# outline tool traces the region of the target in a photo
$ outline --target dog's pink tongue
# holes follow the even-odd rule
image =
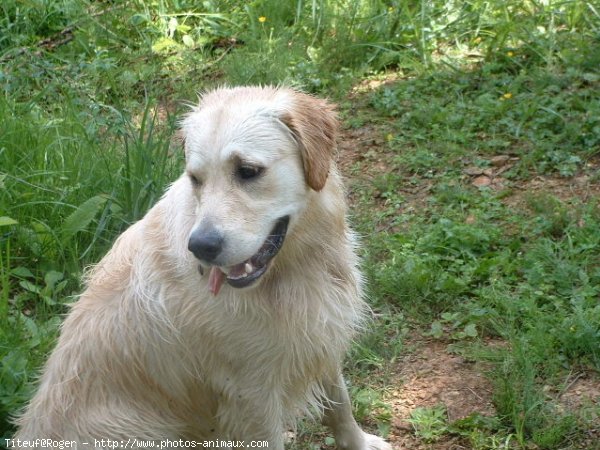
[[[209,289],[211,293],[216,296],[219,292],[224,281],[225,275],[217,266],[213,266],[210,271],[209,276]]]

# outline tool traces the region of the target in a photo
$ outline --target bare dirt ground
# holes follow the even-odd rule
[[[396,382],[393,384],[399,387],[392,391],[386,400],[392,407],[393,417],[389,440],[395,449],[426,449],[453,450],[469,448],[460,438],[444,438],[433,444],[424,443],[416,436],[413,428],[409,421],[412,412],[417,408],[442,406],[446,408],[448,422],[452,422],[475,413],[492,416],[496,413],[491,400],[492,390],[489,380],[482,375],[482,368],[458,355],[448,352],[447,343],[429,340],[417,343],[414,351],[404,357],[398,365]]]
[[[445,436],[434,442],[425,442],[417,436],[409,420],[411,414],[416,408],[442,406],[446,408],[448,421],[452,422],[475,413],[487,416],[495,416],[491,383],[485,375],[485,368],[449,351],[447,342],[434,340],[420,339],[406,346],[412,349],[398,364],[391,384],[393,388],[385,400],[393,409],[390,433],[388,438],[394,449],[429,450],[452,450],[471,449],[470,444],[459,437]],[[371,124],[344,130],[339,143],[338,165],[350,188],[349,199],[351,204],[357,200],[361,186],[371,183],[374,178],[393,170],[394,164],[385,148],[386,123],[376,126]],[[538,192],[548,192],[566,201],[585,201],[591,196],[600,196],[600,184],[591,182],[588,176],[583,175],[570,178],[537,176],[511,185],[512,192],[502,200],[508,205],[521,206],[525,203],[527,195]],[[580,373],[574,375],[561,392],[550,393],[566,409],[576,409],[586,404],[600,404],[600,380],[592,374]],[[508,183],[501,175],[519,160],[509,155],[498,155],[490,160],[490,168],[485,171],[470,167],[466,162],[461,181],[476,186],[488,186],[493,189],[505,189]],[[402,206],[416,211],[427,201],[432,185],[432,180],[424,178],[421,184],[412,184],[401,191],[405,201]],[[591,449],[595,443],[600,442],[600,422],[598,429],[589,431]],[[381,208],[386,201],[374,190],[373,205],[375,209]],[[504,345],[495,341],[492,345]]]

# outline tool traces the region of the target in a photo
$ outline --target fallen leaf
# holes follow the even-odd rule
[[[477,177],[473,180],[472,184],[477,187],[485,187],[490,185],[491,184],[491,180],[488,176],[482,175]]]
[[[484,173],[484,169],[474,166],[470,166],[472,167],[468,167],[463,170],[463,173],[470,176],[476,176],[480,175]]]
[[[510,156],[508,155],[498,155],[491,158],[490,162],[492,166],[496,167],[500,167],[504,165],[510,160]]]

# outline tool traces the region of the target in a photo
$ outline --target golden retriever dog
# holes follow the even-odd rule
[[[338,448],[356,450],[391,448],[383,439],[362,431],[352,416],[350,400],[341,374],[342,360],[368,309],[361,297],[361,281],[353,234],[346,221],[345,193],[333,160],[338,125],[333,106],[325,101],[286,88],[244,87],[219,89],[206,93],[181,123],[186,159],[185,171],[146,216],[123,233],[103,260],[88,274],[86,288],[64,322],[58,343],[47,363],[36,394],[18,420],[15,440],[54,443],[67,440],[76,442],[78,448],[135,447],[143,441],[154,441],[166,446],[204,447],[209,446],[284,449],[284,435],[300,414],[322,415],[323,422],[332,429]]]

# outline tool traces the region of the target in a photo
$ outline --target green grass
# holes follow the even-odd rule
[[[449,70],[397,83],[373,92],[368,100],[372,110],[368,120],[375,124],[390,115],[396,119],[381,126],[381,132],[392,136],[386,158],[394,175],[376,178],[369,184],[358,186],[369,194],[361,196],[364,209],[376,191],[381,199],[378,215],[357,213],[360,225],[366,234],[375,227],[400,230],[368,235],[367,266],[378,307],[392,315],[397,310],[421,323],[426,335],[455,342],[468,353],[494,364],[489,374],[495,384],[494,403],[503,427],[492,434],[511,436],[512,444],[524,448],[534,444],[544,449],[579,448],[577,443],[593,425],[584,418],[585,413],[564,410],[556,398],[544,392],[544,387],[561,384],[569,372],[599,371],[600,323],[598,300],[600,281],[597,265],[600,260],[598,198],[593,196],[586,200],[564,188],[562,201],[552,192],[526,194],[531,178],[541,175],[595,177],[598,129],[588,128],[594,144],[586,145],[586,117],[596,107],[590,89],[597,89],[599,84],[565,82],[565,90],[554,90],[551,98],[538,93],[509,108],[500,91],[488,96],[496,77],[481,75],[485,65],[478,70],[459,74]],[[519,159],[511,169],[503,173],[504,189],[473,188],[464,172],[470,165],[489,169],[491,156],[505,152]],[[432,440],[439,433],[453,434],[452,429],[430,425],[432,411],[417,419],[424,440]],[[432,185],[426,200],[413,207],[410,196],[399,188]],[[469,342],[484,338],[502,339],[508,345],[481,353]],[[535,67],[518,75],[524,84],[535,85],[549,72]],[[562,113],[561,127],[556,127],[554,110],[540,115],[538,104],[552,101]],[[555,77],[571,79],[568,73],[578,73],[573,65],[566,70],[552,68]],[[520,116],[529,108],[539,110],[531,117]],[[585,97],[581,111],[571,106]],[[516,134],[511,126],[519,121],[521,134]]]
[[[511,448],[578,449],[585,445],[586,430],[597,426],[598,408],[592,405],[573,411],[564,410],[555,391],[563,388],[571,373],[600,373],[600,215],[596,193],[555,188],[576,179],[597,185],[600,142],[600,15],[595,3],[584,1],[517,1],[419,2],[343,0],[281,1],[271,0],[90,2],[83,0],[21,2],[9,0],[0,5],[0,355],[0,435],[11,436],[10,418],[30,397],[35,376],[52,347],[63,314],[80,289],[79,279],[85,266],[99,260],[120,232],[143,215],[182,168],[182,152],[173,136],[177,118],[199,91],[220,84],[283,83],[336,99],[347,128],[369,129],[376,144],[351,167],[352,219],[361,234],[370,300],[377,315],[368,332],[354,345],[347,366],[358,419],[385,434],[390,428],[391,410],[383,399],[401,358],[412,350],[406,339],[415,334],[444,340],[471,358],[489,363],[497,418],[472,417],[459,423],[450,424],[440,408],[415,411],[412,420],[417,437],[430,442],[457,435],[476,449]],[[499,153],[511,157],[500,188],[475,188],[465,168],[494,169],[491,158]],[[331,445],[331,437],[305,424],[303,433]],[[505,343],[492,349],[484,344],[490,338]],[[388,81],[366,90],[365,84]]]

